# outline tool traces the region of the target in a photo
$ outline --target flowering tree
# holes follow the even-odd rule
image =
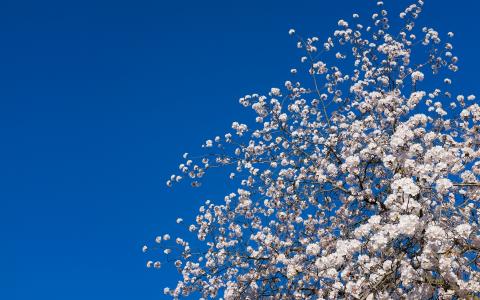
[[[257,116],[252,124],[232,123],[233,132],[204,142],[205,155],[197,159],[184,155],[185,162],[179,166],[182,175],[172,175],[169,186],[186,178],[197,188],[205,172],[213,167],[223,167],[237,189],[216,204],[207,201],[189,229],[196,237],[196,241],[188,242],[181,237],[171,240],[168,234],[157,237],[156,242],[143,248],[154,256],[159,249],[168,254],[176,247],[179,252],[173,261],[181,276],[177,286],[163,290],[174,298],[191,295],[200,295],[205,298],[244,299],[382,299],[476,298],[480,296],[480,237],[478,220],[480,192],[480,107],[473,96],[453,95],[448,74],[457,71],[457,57],[452,54],[453,44],[443,41],[438,32],[427,26],[418,31],[414,25],[425,3],[419,0],[400,13],[401,26],[393,26],[381,1],[368,27],[358,24],[359,16],[354,14],[351,22],[340,20],[334,34],[322,44],[317,37],[303,38],[292,29],[289,34],[299,41],[297,45],[304,53],[299,69],[292,69],[293,81],[286,81],[283,88],[272,88],[267,95],[252,94],[239,99],[242,105],[253,109]],[[146,265],[159,268],[162,260],[152,259]]]

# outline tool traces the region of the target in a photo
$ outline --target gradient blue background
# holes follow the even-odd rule
[[[174,284],[176,274],[167,269],[164,273],[144,268],[147,257],[139,250],[145,242],[166,231],[176,231],[175,218],[181,216],[188,220],[204,198],[219,194],[218,182],[207,184],[196,194],[182,187],[172,191],[164,186],[165,179],[177,168],[182,152],[198,149],[203,140],[228,130],[232,120],[246,118],[236,99],[247,93],[267,91],[270,87],[282,85],[298,56],[294,41],[286,34],[290,26],[307,35],[313,32],[323,39],[334,29],[338,18],[349,18],[353,12],[364,12],[374,1],[361,0],[231,1],[210,0],[204,1],[110,1],[106,0],[58,1],[1,0],[0,8],[0,299],[165,299],[161,292],[165,284]],[[456,54],[460,56],[461,73],[458,78],[469,92],[478,87],[479,53],[478,1],[427,1],[422,21],[445,31],[456,31]],[[386,1],[397,10],[408,1]]]

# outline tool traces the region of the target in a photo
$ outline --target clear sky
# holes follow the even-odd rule
[[[218,179],[204,186],[195,194],[181,187],[173,191],[166,188],[164,182],[176,169],[183,152],[198,150],[203,140],[227,131],[233,119],[246,120],[237,99],[247,93],[268,91],[271,86],[281,86],[299,57],[294,42],[286,33],[291,26],[304,35],[316,33],[322,40],[334,29],[339,18],[349,18],[355,12],[363,13],[374,1],[370,0],[222,1],[111,0],[52,1],[1,0],[0,8],[0,299],[143,299],[163,299],[163,287],[174,283],[177,275],[168,269],[163,272],[145,269],[146,256],[141,251],[142,245],[162,232],[175,231],[176,216],[191,220],[197,207],[208,197],[221,200]],[[444,32],[455,31],[456,54],[460,56],[461,74],[457,77],[469,92],[479,89],[479,51],[478,0],[427,0],[421,23],[428,23]],[[385,0],[392,13],[408,3],[403,0]]]

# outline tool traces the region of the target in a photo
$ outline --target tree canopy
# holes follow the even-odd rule
[[[173,175],[167,183],[168,187],[187,180],[194,187],[200,186],[205,173],[220,166],[237,188],[218,203],[207,201],[192,224],[186,225],[198,241],[192,242],[183,237],[160,236],[144,249],[151,257],[146,266],[160,268],[163,258],[157,258],[159,250],[171,258],[180,273],[178,286],[164,289],[165,294],[175,297],[199,295],[204,298],[245,299],[443,299],[480,297],[480,237],[478,219],[480,192],[480,108],[474,95],[453,94],[451,75],[459,69],[451,41],[454,33],[443,35],[429,27],[417,28],[416,23],[425,3],[420,0],[408,6],[393,22],[380,0],[373,15],[364,18],[368,25],[362,25],[360,15],[354,14],[350,20],[338,20],[338,27],[329,38],[303,37],[292,28],[289,32],[302,52],[298,68],[291,69],[292,77],[281,87],[272,87],[268,93],[247,95],[240,99],[240,104],[255,111],[256,119],[246,123],[232,122],[232,132],[204,142],[204,155],[193,157],[186,153],[178,175]]]

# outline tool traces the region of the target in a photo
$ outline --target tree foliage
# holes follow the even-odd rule
[[[189,229],[196,237],[195,248],[181,237],[171,240],[169,235],[159,236],[152,245],[143,247],[153,256],[160,249],[170,256],[171,243],[181,248],[174,263],[181,275],[177,286],[163,290],[174,298],[196,294],[206,298],[243,299],[427,299],[475,298],[480,294],[480,237],[478,219],[480,192],[480,108],[473,96],[453,95],[450,74],[459,70],[451,41],[453,33],[442,36],[430,26],[419,29],[415,26],[425,3],[420,0],[405,9],[395,20],[402,24],[393,26],[387,11],[380,1],[374,14],[368,17],[369,26],[362,26],[356,13],[349,22],[341,19],[332,36],[323,42],[317,37],[303,38],[292,29],[288,33],[298,41],[297,46],[303,52],[298,69],[291,69],[294,80],[286,81],[282,88],[272,88],[267,95],[253,94],[240,98],[242,106],[255,110],[256,120],[246,124],[233,121],[231,133],[204,142],[205,155],[195,159],[185,154],[179,175],[173,175],[167,186],[188,179],[194,187],[200,186],[203,175],[214,167],[223,167],[237,189],[218,204],[207,201]],[[161,261],[148,261],[147,266],[160,267]]]

